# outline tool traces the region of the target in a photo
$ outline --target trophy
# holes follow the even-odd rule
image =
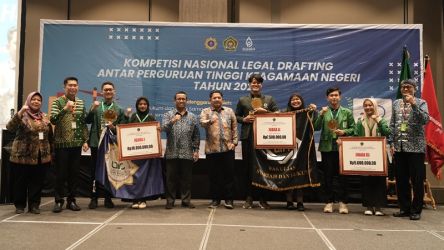
[[[338,123],[337,121],[333,119],[334,120],[330,120],[327,125],[329,129],[334,130],[336,130],[338,127]]]
[[[112,123],[117,120],[117,115],[116,111],[112,110],[113,109],[109,109],[103,112],[103,118],[106,124],[108,123]]]
[[[335,132],[334,134],[334,129],[335,131],[338,127],[338,121],[334,119],[330,120],[327,124],[328,127],[331,131],[333,135],[333,138],[336,138],[337,136]]]
[[[253,108],[254,109],[262,107],[262,99],[260,98],[252,98],[251,105]]]
[[[251,103],[252,108],[254,109],[262,107],[262,99],[260,98],[252,98]],[[250,110],[249,113],[249,115],[254,115],[255,111],[254,110]]]

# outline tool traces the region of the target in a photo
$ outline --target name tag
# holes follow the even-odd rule
[[[343,121],[343,127],[344,129],[347,128],[347,121]]]
[[[71,125],[72,129],[76,129],[77,127],[77,126],[76,122],[71,122]]]
[[[408,123],[401,123],[400,130],[402,132],[406,132],[408,127],[407,124]]]
[[[39,140],[43,140],[44,138],[44,133],[43,132],[39,132]]]

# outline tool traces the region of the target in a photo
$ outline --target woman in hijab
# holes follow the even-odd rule
[[[384,216],[384,212],[380,209],[386,205],[386,176],[362,176],[361,180],[362,198],[363,206],[367,208],[363,214],[368,215]],[[370,98],[366,98],[363,103],[364,112],[355,125],[355,135],[358,136],[372,137],[381,136],[388,136],[390,132],[387,121],[380,116],[378,112],[378,106],[376,100]]]
[[[147,98],[145,97],[139,97],[136,101],[136,113],[132,114],[129,120],[129,123],[140,123],[144,122],[155,121],[155,119],[153,115],[149,114],[149,102]]]
[[[304,147],[300,147],[305,149],[304,150],[298,149],[298,154],[302,157],[306,157],[307,161],[296,161],[295,166],[299,174],[295,183],[297,184],[294,188],[287,191],[286,196],[287,204],[286,208],[290,210],[296,209],[301,212],[305,210],[303,203],[303,195],[302,188],[309,187],[319,187],[320,185],[317,174],[317,168],[316,163],[317,163],[314,139],[313,133],[314,133],[312,122],[317,117],[316,104],[309,104],[306,109],[302,96],[298,93],[294,93],[289,97],[286,112],[296,112],[296,138],[309,146]],[[296,195],[297,203],[295,208],[293,201],[293,190],[296,189]],[[302,165],[301,162],[305,162]]]
[[[14,132],[16,135],[12,145],[10,160],[14,175],[14,184],[13,188],[14,198],[14,204],[16,208],[16,214],[24,213],[24,209],[28,206],[28,212],[39,215],[40,211],[39,207],[41,200],[41,192],[43,187],[46,171],[51,163],[52,144],[53,138],[51,125],[47,115],[41,111],[42,99],[42,95],[38,92],[31,92],[27,98],[26,103],[8,123],[6,127],[9,131]]]
[[[145,97],[139,97],[136,101],[136,113],[132,114],[129,120],[129,123],[140,123],[152,121],[156,121],[153,115],[149,114],[149,102],[147,98]],[[134,209],[141,209],[146,208],[146,197],[142,197],[144,198],[130,200],[133,202],[132,207]]]

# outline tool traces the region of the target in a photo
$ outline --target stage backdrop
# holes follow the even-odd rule
[[[247,77],[252,73],[260,73],[264,76],[263,93],[274,96],[280,108],[284,110],[291,92],[300,92],[307,103],[315,103],[319,107],[326,106],[325,89],[335,86],[341,87],[343,97],[342,104],[354,110],[356,116],[361,112],[362,97],[374,97],[379,99],[381,113],[389,120],[391,101],[395,98],[398,84],[398,76],[400,72],[403,46],[407,46],[413,73],[421,83],[422,55],[422,25],[307,25],[168,23],[140,22],[110,22],[41,20],[41,43],[39,89],[45,97],[54,96],[63,91],[63,79],[67,76],[78,76],[81,92],[79,96],[88,103],[92,103],[91,90],[105,81],[115,82],[117,93],[117,101],[124,107],[134,107],[137,97],[144,95],[149,98],[151,111],[159,121],[162,114],[174,107],[173,98],[176,91],[185,90],[189,96],[189,110],[197,114],[208,105],[209,91],[216,89],[223,91],[226,105],[235,109],[238,98],[249,93]]]

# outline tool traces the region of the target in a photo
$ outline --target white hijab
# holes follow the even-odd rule
[[[365,134],[365,136],[369,137],[370,136],[377,136],[377,125],[375,121],[370,117],[369,118],[365,112],[364,113],[362,116],[362,124],[364,128]],[[365,102],[368,101],[372,102],[374,109],[374,115],[379,116],[378,110],[378,106],[376,100],[372,98],[366,98],[365,100],[364,98],[363,106]]]

